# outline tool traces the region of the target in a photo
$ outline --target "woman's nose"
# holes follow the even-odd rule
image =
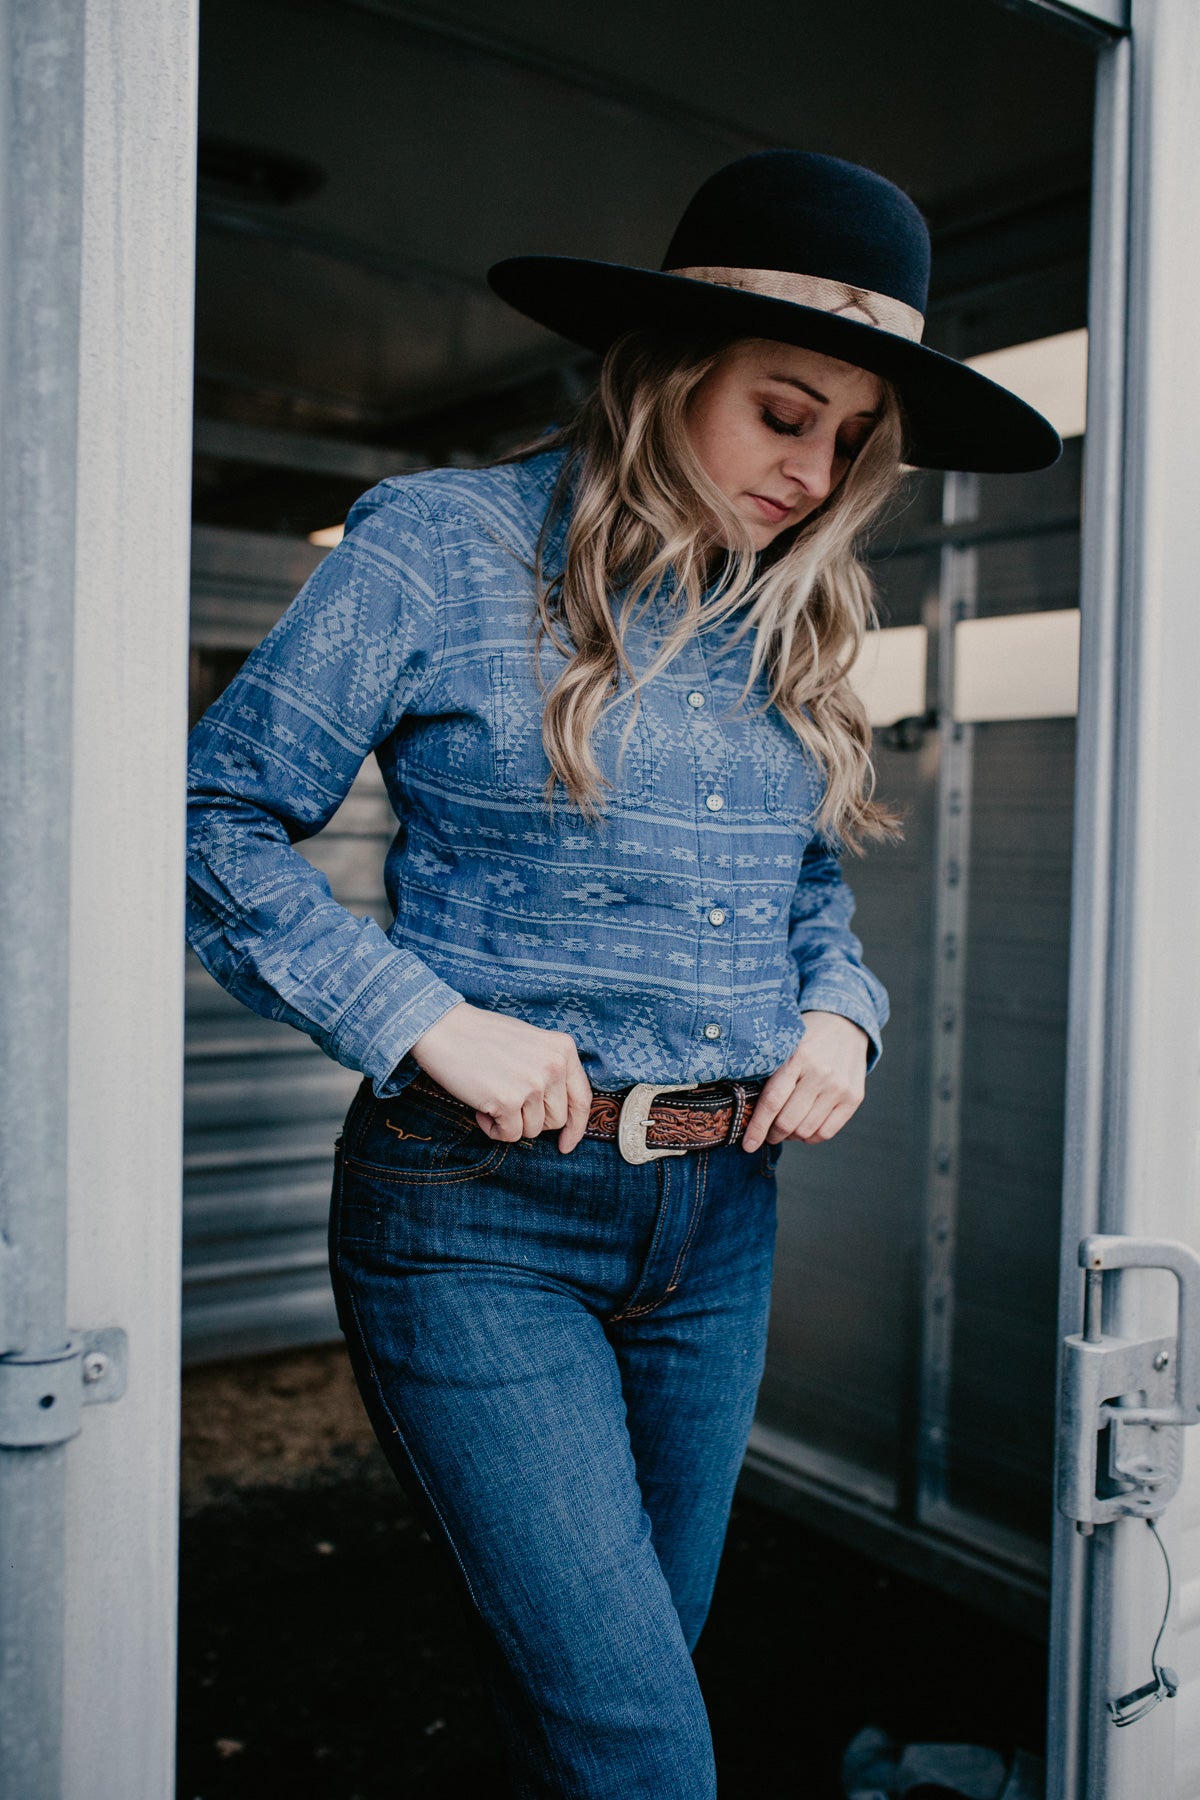
[[[782,466],[783,475],[801,487],[814,504],[818,504],[827,498],[834,485],[835,440],[822,434],[808,437],[789,451]]]

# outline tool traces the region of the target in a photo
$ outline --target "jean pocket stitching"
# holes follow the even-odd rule
[[[506,1143],[489,1145],[481,1160],[464,1169],[398,1169],[395,1165],[378,1163],[357,1156],[346,1156],[345,1161],[347,1169],[365,1174],[393,1186],[457,1185],[473,1181],[499,1167],[512,1145]]]

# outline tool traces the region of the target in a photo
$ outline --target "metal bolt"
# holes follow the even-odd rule
[[[93,1384],[101,1380],[108,1373],[109,1361],[108,1357],[105,1353],[98,1351],[93,1351],[84,1356],[82,1363],[82,1378],[85,1384]]]
[[[1170,1364],[1170,1356],[1168,1352],[1163,1350],[1156,1355],[1153,1366],[1157,1371],[1161,1372],[1167,1369]]]

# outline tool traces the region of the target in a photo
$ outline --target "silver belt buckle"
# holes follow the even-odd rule
[[[657,1084],[639,1083],[630,1088],[621,1105],[618,1118],[617,1141],[621,1155],[628,1163],[636,1165],[666,1157],[687,1155],[687,1147],[671,1148],[648,1148],[646,1141],[650,1104],[661,1093],[687,1090],[695,1084]]]

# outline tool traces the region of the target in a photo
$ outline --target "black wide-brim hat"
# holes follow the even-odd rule
[[[859,165],[812,152],[778,149],[752,153],[720,169],[704,183],[687,207],[659,271],[573,257],[528,254],[507,259],[489,269],[488,280],[498,296],[542,325],[601,355],[627,330],[652,327],[690,338],[764,338],[808,348],[870,371],[895,384],[908,421],[903,459],[917,467],[996,472],[1047,468],[1061,454],[1061,440],[1051,423],[1022,399],[963,364],[921,344],[931,259],[928,227],[912,199],[889,180]]]

